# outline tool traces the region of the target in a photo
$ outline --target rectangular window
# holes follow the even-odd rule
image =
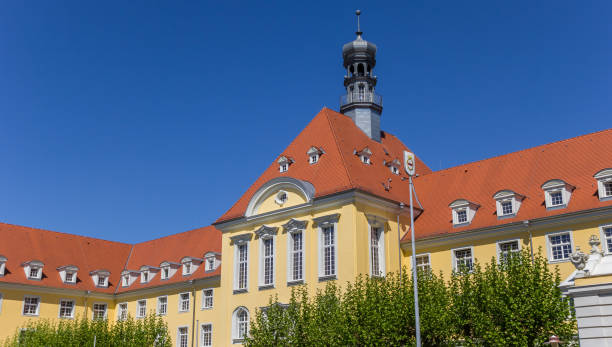
[[[191,262],[187,262],[183,264],[183,275],[187,275],[191,274]]]
[[[502,201],[501,203],[502,211],[502,215],[508,215],[513,214],[513,208],[512,201]]]
[[[612,182],[604,182],[603,184],[605,197],[612,197]]]
[[[38,315],[39,309],[40,298],[39,297],[29,296],[24,297],[23,315],[35,316]]]
[[[148,282],[149,275],[148,271],[146,271],[142,273],[142,282],[144,283]]]
[[[556,206],[563,205],[563,195],[561,191],[552,191],[554,192],[550,192],[551,206]]]
[[[146,300],[139,300],[137,303],[137,312],[136,317],[138,318],[142,318],[146,316],[146,304],[147,304]]]
[[[118,315],[118,320],[123,321],[127,319],[128,315],[128,304],[126,303],[120,303],[118,306],[118,311],[117,309]]]
[[[178,329],[177,346],[180,347],[189,347],[188,344],[188,327],[179,327]]]
[[[93,306],[93,319],[105,319],[106,317],[107,308],[107,304],[103,303],[94,303]]]
[[[370,254],[371,272],[372,276],[384,276],[384,255],[382,251],[384,246],[382,241],[383,233],[382,229],[373,227],[372,226],[370,234]]]
[[[237,265],[236,269],[237,273],[236,289],[242,290],[247,289],[248,264],[248,244],[241,244],[237,246]]]
[[[265,286],[274,284],[274,239],[272,238],[261,239],[262,245],[262,254],[263,258],[262,261],[263,270],[263,275],[261,284]]]
[[[458,224],[465,223],[467,222],[467,211],[465,210],[459,210],[456,212],[457,216],[457,220]]]
[[[206,260],[206,271],[213,271],[215,267],[214,268],[215,262],[215,258],[213,257],[211,257]]]
[[[202,308],[205,309],[209,309],[213,308],[213,289],[204,289],[203,291]]]
[[[163,297],[158,297],[157,304],[157,314],[160,315],[166,315],[167,313],[167,296],[161,296]]]
[[[336,276],[336,256],[335,252],[336,244],[335,235],[333,226],[327,226],[322,229],[322,245],[323,267],[322,275],[325,277],[332,276]]]
[[[65,282],[68,283],[73,283],[74,281],[74,273],[70,272],[66,272],[65,275]]]
[[[212,346],[212,324],[202,324],[201,331],[201,343],[202,347],[208,347]]]
[[[554,234],[548,236],[550,251],[550,260],[555,261],[565,260],[569,259],[569,257],[572,251],[571,237],[569,232],[562,233]]]
[[[162,279],[168,279],[169,277],[169,267],[168,269],[167,267],[162,269]]]
[[[96,284],[100,287],[106,287],[106,277],[102,276],[98,276],[98,284]]]
[[[519,244],[518,240],[512,240],[514,241],[499,242],[498,245],[498,259],[500,263],[503,263],[507,261],[509,257],[513,256],[519,252]]]
[[[603,235],[605,239],[606,250],[608,253],[612,253],[612,226],[604,226],[606,227],[602,227]]]
[[[67,300],[62,299],[60,302],[59,318],[73,318],[74,314],[74,308],[75,302],[72,300]]]
[[[39,273],[40,269],[35,267],[31,267],[29,273],[29,278],[32,279],[39,279]]]
[[[428,254],[424,254],[426,255],[417,255],[416,258],[416,264],[417,270],[422,271],[427,271],[427,272],[431,271],[430,259]]]
[[[460,249],[454,250],[454,257],[455,261],[454,268],[455,271],[469,271],[473,270],[473,263],[472,252],[471,248]]]
[[[303,234],[300,230],[299,232],[294,232],[290,234],[290,243],[289,247],[290,251],[290,281],[298,281],[303,280],[303,261],[304,263],[303,255],[304,257],[303,248]]]
[[[179,295],[179,312],[188,312],[190,308],[190,294],[188,293],[182,293],[180,294]]]

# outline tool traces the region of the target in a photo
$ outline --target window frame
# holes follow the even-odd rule
[[[244,292],[248,292],[249,284],[249,266],[250,246],[250,242],[242,241],[234,245],[234,283],[233,285],[234,289],[234,293]],[[244,287],[240,287],[240,266],[243,262],[245,265],[245,270]],[[240,261],[240,248],[244,245],[246,254],[244,261]]]
[[[200,346],[203,347],[212,347],[213,345],[213,333],[214,329],[213,328],[213,324],[209,322],[205,323],[201,323],[200,328]],[[204,331],[204,326],[210,326],[210,344],[205,344],[204,341],[204,335],[203,337]]]
[[[156,314],[159,316],[166,316],[168,313],[168,297],[167,295],[157,296],[156,307]],[[161,304],[161,299],[164,298],[165,298],[166,302],[165,303],[165,312],[161,313],[161,311],[160,309],[162,305]]]
[[[273,288],[275,285],[276,275],[275,277],[276,267],[276,235],[264,235],[259,238],[259,288],[262,289]],[[270,270],[272,274],[269,274],[271,279],[270,283],[266,282],[267,273],[266,264],[266,259],[271,259],[272,265]],[[269,241],[271,244],[271,255],[266,255],[265,253],[266,243]]]
[[[136,301],[136,315],[135,317],[140,319],[146,317],[147,313],[147,300],[145,299],[140,299]],[[144,307],[144,314],[141,313],[141,309]],[[143,303],[144,301],[144,306],[142,307],[141,308],[141,303]]]
[[[233,311],[232,316],[232,328],[231,332],[232,340],[232,344],[240,344],[244,341],[244,337],[248,336],[250,325],[250,313],[247,308],[243,306],[239,306]],[[241,336],[240,335],[241,326],[240,328],[241,323],[238,319],[238,314],[242,311],[246,312],[247,317],[246,318],[246,326],[245,336]]]
[[[128,302],[122,302],[117,304],[117,320],[120,321],[126,321],[129,315],[129,306]],[[125,305],[125,310],[122,309],[122,306]],[[125,315],[125,317],[122,317],[122,313],[126,314]]]
[[[369,273],[371,277],[386,277],[386,268],[385,245],[385,229],[384,224],[378,225],[368,224],[369,230],[368,237]],[[373,263],[373,252],[372,238],[374,229],[376,229],[378,234],[378,242],[377,253],[378,260],[379,274],[374,274]]]
[[[469,249],[470,250],[471,262],[471,267],[469,271],[467,272],[472,272],[475,264],[474,248],[471,244],[470,246],[464,246],[451,249],[452,263],[452,270],[457,273],[459,273],[459,269],[457,267],[457,263],[456,252]]]
[[[32,295],[24,295],[22,303],[22,311],[21,309],[22,316],[39,316],[40,310],[41,300],[40,296]],[[36,310],[36,312],[31,314],[29,313],[26,314],[25,311],[26,302],[26,298],[33,298],[37,299]]]
[[[202,291],[202,299],[201,310],[206,310],[213,309],[214,307],[214,288],[203,288]],[[206,302],[209,297],[211,302],[210,306],[207,305]],[[208,291],[212,292],[210,296],[207,296],[205,293]]]
[[[189,312],[191,308],[191,296],[190,292],[181,292],[183,293],[179,293],[178,298],[179,296],[178,305],[178,312],[181,313]],[[183,305],[182,305],[184,301],[182,297],[186,293],[188,298],[187,303],[187,309],[185,310],[182,309]]]
[[[500,240],[496,241],[496,245],[497,263],[501,265],[502,255],[501,244],[504,244],[513,242],[517,242],[518,248],[517,252],[515,253],[520,253],[522,249],[522,243],[520,238],[514,238],[512,239],[508,239]]]
[[[306,267],[305,258],[306,250],[305,233],[305,229],[294,229],[287,232],[287,253],[288,251],[287,260],[287,282],[289,285],[305,283],[305,265]],[[301,266],[300,277],[299,279],[294,278],[294,257],[296,253],[300,253],[300,262]],[[301,234],[301,251],[294,251],[294,235]]]
[[[337,279],[338,273],[338,242],[337,221],[332,223],[327,223],[318,226],[318,266],[318,275],[319,281],[323,281],[331,279]],[[324,247],[325,249],[324,230],[331,227],[334,241],[333,246],[334,268],[332,274],[325,274],[325,270]]]
[[[183,325],[177,327],[177,333],[176,346],[178,347],[182,347],[180,337],[181,339],[181,329],[186,329],[186,331],[185,335],[187,340],[186,341],[186,347],[189,347],[189,326],[185,325]]]
[[[76,306],[76,301],[73,299],[65,299],[63,298],[59,300],[58,311],[58,318],[61,319],[73,319],[74,317]],[[69,316],[62,316],[62,304],[64,303],[72,303],[72,307]]]
[[[605,229],[612,229],[612,224],[603,224],[599,226],[600,232],[600,240],[602,241],[603,247],[603,253],[606,255],[612,254],[612,249],[611,251],[608,247],[607,240],[608,239],[605,234]],[[612,240],[612,236],[611,235],[610,240]]]
[[[556,259],[558,260],[553,259],[552,246],[553,246],[550,241],[550,237],[553,236],[564,234],[568,233],[570,237],[570,254],[574,252],[575,245],[573,238],[573,232],[570,230],[564,230],[562,231],[558,231],[546,233],[546,245],[548,262],[551,264],[567,262],[570,262],[570,256],[565,259]]]
[[[431,262],[431,253],[427,252],[428,253],[424,253],[416,254],[415,256],[416,264],[413,264],[414,265],[412,266],[417,268],[417,271],[419,267],[424,266],[418,264],[418,258],[425,257],[427,257],[427,265],[428,269],[423,269],[423,271],[432,271]],[[412,264],[412,258],[412,257],[410,257],[411,261]]]
[[[27,279],[32,280],[41,280],[42,278],[42,271],[43,267],[41,266],[36,266],[28,265],[28,268]],[[36,276],[31,276],[33,270],[35,270],[37,271]]]
[[[105,309],[104,310],[104,314],[102,318],[100,319],[107,319],[108,309],[108,303],[102,302],[93,302],[92,305],[92,320],[99,319],[101,318],[95,318],[96,308],[95,310],[96,305],[104,305]]]

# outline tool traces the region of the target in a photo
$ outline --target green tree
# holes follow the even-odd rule
[[[571,340],[576,332],[575,318],[571,314],[569,301],[561,295],[559,288],[560,279],[557,271],[551,272],[545,258],[539,253],[532,262],[529,252],[522,252],[500,264],[494,259],[483,268],[477,263],[473,270],[453,274],[448,282],[444,281],[442,273],[419,272],[418,277],[421,335],[424,346],[478,345],[487,346],[536,346],[547,340],[552,333],[567,341]],[[415,344],[415,331],[412,277],[405,272],[389,274],[383,278],[360,276],[340,290],[334,282],[329,282],[324,289],[310,297],[305,286],[294,288],[288,305],[279,303],[277,297],[272,297],[267,308],[258,310],[251,324],[250,335],[244,343],[249,346],[410,346]]]
[[[161,317],[150,314],[144,318],[134,321],[130,316],[126,321],[110,322],[106,320],[89,320],[85,318],[78,318],[71,320],[42,320],[30,321],[16,331],[14,335],[5,340],[2,346],[9,347],[25,346],[32,347],[70,347],[93,346],[95,338],[96,347],[123,347],[142,346],[171,347],[171,340],[166,323]]]

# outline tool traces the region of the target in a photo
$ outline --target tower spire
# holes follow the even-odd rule
[[[363,39],[360,24],[360,10],[356,10],[357,22],[357,38],[343,46],[343,65],[346,70],[346,75],[344,78],[344,86],[346,90],[346,95],[341,96],[340,107],[340,112],[350,117],[361,130],[372,139],[380,142],[380,119],[382,111],[382,97],[375,93],[375,89],[377,80],[373,72],[376,62],[375,58],[377,49],[376,45]]]
[[[357,21],[357,29],[356,34],[357,36],[361,36],[363,33],[360,29],[360,16],[361,12],[358,8],[355,13],[356,13]]]

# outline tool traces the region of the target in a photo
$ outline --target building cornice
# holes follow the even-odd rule
[[[220,275],[216,275],[207,277],[168,284],[164,284],[150,287],[142,288],[121,292],[114,295],[115,299],[122,299],[127,298],[133,296],[139,296],[158,293],[159,292],[165,292],[169,290],[185,289],[190,288],[204,286],[216,283],[220,281]]]
[[[539,228],[549,227],[593,221],[608,217],[612,217],[612,206],[605,206],[597,208],[573,212],[560,215],[542,217],[526,220],[520,220],[515,222],[499,225],[480,228],[453,233],[440,234],[435,236],[417,239],[416,244],[417,251],[418,250],[439,246],[445,246],[462,242],[473,241],[493,236],[502,237],[518,232],[525,232]],[[401,247],[405,250],[409,250],[410,240],[404,240]]]
[[[335,207],[343,206],[349,204],[360,203],[375,207],[383,211],[398,214],[408,214],[410,209],[400,207],[398,202],[382,198],[367,192],[357,189],[349,190],[325,196],[316,198],[310,202],[248,217],[242,217],[214,224],[221,232],[231,232],[241,229],[257,227],[263,224],[267,224],[299,217],[308,214],[314,214]],[[422,210],[415,207],[416,215],[420,214]]]
[[[111,293],[103,293],[73,288],[62,288],[16,283],[4,282],[0,282],[0,288],[5,289],[31,292],[45,294],[60,294],[72,296],[82,296],[92,298],[112,300],[115,296]]]

